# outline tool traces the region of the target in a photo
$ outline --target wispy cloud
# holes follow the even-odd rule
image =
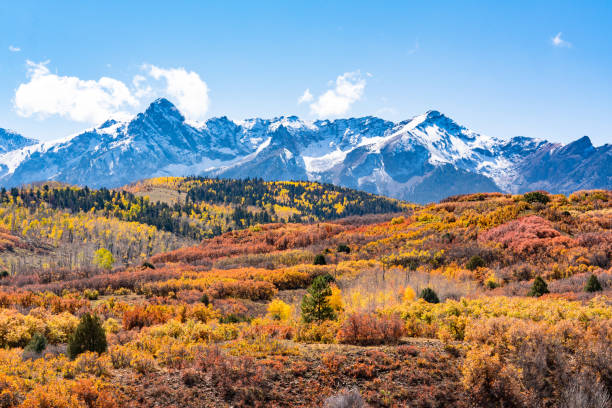
[[[9,44],[8,50],[11,52],[20,52],[21,50],[21,48],[16,46],[10,45]]]
[[[319,96],[316,100],[310,95],[313,101],[310,105],[311,112],[320,117],[328,117],[342,115],[349,111],[353,104],[358,101],[363,97],[364,91],[366,84],[366,80],[361,74],[359,70],[352,72],[347,72],[338,76],[332,84],[333,88],[328,90]],[[369,73],[366,73],[368,77],[373,76]]]
[[[552,45],[556,47],[563,48],[563,47],[568,48],[572,46],[572,44],[562,38],[562,32],[559,32],[558,34],[553,37],[552,37],[551,41]]]
[[[298,104],[313,102],[314,97],[310,91],[310,89],[306,89],[303,94],[299,99],[298,97]]]

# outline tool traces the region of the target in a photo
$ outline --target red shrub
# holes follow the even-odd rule
[[[337,335],[337,341],[340,343],[360,345],[374,345],[388,343],[397,343],[404,333],[404,323],[397,315],[387,316],[380,316],[369,313],[354,313],[349,315],[341,327]]]
[[[150,262],[156,263],[183,262],[193,264],[206,264],[210,265],[211,261],[223,257],[239,255],[265,253],[277,250],[306,247],[339,233],[348,227],[337,224],[328,223],[314,225],[292,224],[269,224],[261,226],[260,230],[256,231],[249,229],[228,232],[220,236],[205,240],[200,245],[156,255],[150,258]]]
[[[550,222],[538,216],[529,216],[508,222],[483,233],[478,237],[479,241],[491,241],[499,243],[518,254],[533,254],[547,251],[551,246],[560,245],[568,247],[576,244],[572,239],[561,235],[559,231],[555,230]]]
[[[361,362],[357,362],[352,366],[348,369],[350,375],[356,378],[365,379],[371,379],[376,375],[375,368],[373,365]]]
[[[236,357],[227,355],[222,352],[218,348],[214,347],[207,350],[205,354],[196,360],[196,365],[205,373],[208,379],[228,402],[233,401],[238,406],[244,406],[263,407],[268,405],[265,402],[269,393],[270,381],[268,381],[269,373],[265,366],[259,364],[251,357]]]
[[[265,337],[282,339],[286,339],[288,340],[294,337],[295,333],[295,328],[289,325],[278,322],[279,323],[275,323],[259,325],[249,326],[242,334],[244,337],[256,339],[256,338]]]

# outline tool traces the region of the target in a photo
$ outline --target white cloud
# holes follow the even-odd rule
[[[12,52],[20,52],[21,50],[21,48],[16,46],[10,45],[9,44],[8,50]]]
[[[163,69],[152,65],[144,65],[145,75],[135,75],[129,84],[106,76],[96,80],[86,80],[71,76],[62,76],[51,72],[48,67],[49,61],[38,63],[27,61],[27,82],[20,84],[16,90],[13,102],[16,112],[23,117],[37,116],[43,118],[55,115],[79,122],[98,124],[112,118],[123,120],[127,119],[139,109],[141,109],[157,97],[167,97],[172,101],[188,120],[202,120],[209,107],[208,86],[197,73],[180,68]]]
[[[35,63],[27,60],[29,82],[20,84],[15,93],[14,104],[18,114],[25,117],[36,115],[43,117],[56,115],[80,122],[99,123],[104,121],[111,117],[124,118],[130,114],[124,109],[137,106],[139,102],[124,83],[113,78],[103,77],[97,80],[83,80],[77,77],[69,76],[61,76],[50,72],[47,66],[49,62]]]
[[[359,71],[345,73],[337,77],[334,88],[327,91],[318,97],[316,101],[310,104],[310,108],[313,113],[320,117],[338,116],[347,113],[352,105],[363,97],[366,81]]]
[[[562,34],[560,31],[558,34],[551,39],[552,45],[556,47],[564,47],[568,48],[572,46],[572,44],[562,38]]]
[[[177,105],[177,108],[184,114],[187,119],[195,121],[204,119],[209,106],[208,86],[195,71],[188,71],[183,68],[178,68],[164,69],[151,65],[144,65],[143,67],[150,76],[157,80],[165,80],[166,86],[164,92],[166,96]]]
[[[306,89],[303,94],[298,100],[298,104],[307,103],[313,101],[314,98],[311,92],[310,93],[310,89]]]

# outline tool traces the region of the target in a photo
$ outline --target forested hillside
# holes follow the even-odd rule
[[[31,267],[90,267],[96,250],[103,248],[111,252],[117,264],[139,263],[156,253],[173,249],[230,231],[271,222],[303,221],[315,222],[362,214],[398,212],[410,206],[399,201],[329,185],[285,182],[267,183],[260,180],[228,180],[193,178],[159,178],[148,180],[117,190],[83,188],[53,183],[0,190],[0,227],[24,241],[21,251],[9,251],[0,256],[6,270],[13,272]]]
[[[88,407],[221,406],[265,407],[358,406],[387,407],[610,407],[612,381],[612,191],[579,191],[568,196],[535,192],[518,195],[496,193],[455,196],[429,206],[406,206],[402,213],[370,215],[309,223],[280,222],[255,225],[145,257],[140,265],[108,265],[106,254],[100,252],[92,269],[42,267],[0,278],[0,384],[6,407]],[[154,179],[129,187],[135,203],[146,195],[165,197],[166,205],[195,205],[202,197],[233,208],[236,193],[218,194],[214,191],[225,181],[193,179]],[[274,199],[258,186],[254,201],[239,203],[247,208],[279,201],[280,191],[290,190],[294,208],[297,197],[317,197],[301,191],[320,187],[273,183]],[[0,241],[7,252],[30,243],[6,231]],[[228,191],[245,191],[247,183],[231,185]],[[320,209],[333,192],[325,192],[317,205]],[[23,199],[9,194],[9,204]],[[42,200],[37,207],[51,205]]]
[[[243,227],[254,224],[247,214],[251,208],[264,209],[267,213],[268,221],[311,222],[335,219],[357,215],[400,212],[412,206],[400,201],[330,184],[299,181],[279,181],[267,182],[260,179],[225,179],[194,177],[168,177],[145,180],[123,188],[124,191],[133,192],[138,195],[147,195],[152,194],[159,199],[196,204],[202,202],[223,205],[231,205],[241,210],[240,214],[246,216]],[[233,216],[234,221],[239,223],[241,217]],[[161,192],[165,190],[166,196]],[[174,191],[178,192],[175,196]]]

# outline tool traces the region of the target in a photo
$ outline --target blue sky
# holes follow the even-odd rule
[[[522,135],[567,142],[588,134],[596,145],[612,142],[612,1],[514,1],[501,5],[488,1],[427,2],[293,1],[269,1],[255,2],[147,1],[63,2],[5,1],[0,4],[0,127],[13,129],[29,137],[50,140],[90,127],[106,116],[122,117],[140,111],[157,96],[167,96],[195,120],[224,115],[237,119],[295,114],[305,119],[375,115],[396,121],[410,118],[429,109],[437,109],[473,130],[500,138]]]

